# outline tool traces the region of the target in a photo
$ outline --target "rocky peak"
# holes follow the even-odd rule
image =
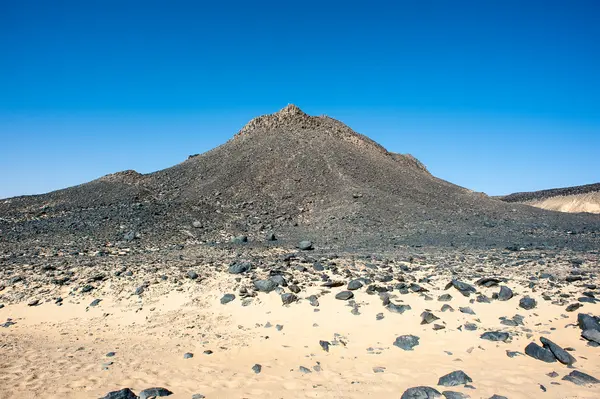
[[[253,119],[240,130],[236,136],[257,130],[269,130],[288,127],[294,125],[302,128],[313,127],[319,124],[319,118],[310,116],[302,111],[300,108],[293,104],[289,104],[277,112],[276,113],[260,116]]]

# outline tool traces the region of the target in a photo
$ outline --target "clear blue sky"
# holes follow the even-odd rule
[[[495,194],[600,182],[600,2],[576,0],[372,1],[279,1],[275,2],[79,0],[73,1],[9,0],[0,2],[0,197],[44,192],[84,182],[126,168],[148,173],[181,162],[190,154],[203,152],[227,140],[252,117],[295,103],[308,113],[332,115],[396,152],[410,152],[423,161],[436,176],[475,190]]]

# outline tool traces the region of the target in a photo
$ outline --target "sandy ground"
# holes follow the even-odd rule
[[[582,194],[563,196],[558,196],[541,200],[531,201],[525,202],[526,204],[544,209],[564,212],[575,213],[583,212],[600,214],[600,193],[597,192],[593,193]]]
[[[239,298],[223,306],[219,301],[224,292],[234,292],[235,276],[221,273],[199,283],[189,280],[173,291],[152,286],[145,295],[137,296],[110,284],[88,297],[71,295],[64,289],[64,306],[57,306],[52,301],[31,307],[22,302],[0,308],[0,323],[11,317],[16,324],[0,330],[0,398],[98,398],[110,391],[128,387],[137,393],[143,389],[157,386],[173,390],[172,398],[189,398],[199,393],[212,398],[399,398],[407,388],[422,385],[466,393],[472,398],[490,398],[494,393],[511,398],[600,398],[600,386],[578,386],[560,379],[572,370],[559,363],[545,363],[527,356],[507,357],[507,350],[523,352],[526,345],[544,335],[563,347],[573,347],[577,369],[600,378],[600,349],[588,346],[576,324],[577,312],[568,313],[524,288],[512,288],[539,300],[537,308],[529,310],[520,309],[518,296],[506,302],[471,303],[455,289],[443,290],[448,278],[442,275],[432,281],[429,301],[415,293],[397,296],[392,302],[408,304],[413,308],[401,315],[384,309],[379,296],[367,294],[363,288],[354,292],[360,315],[352,314],[347,302],[336,300],[334,294],[346,288],[311,287],[299,295],[302,299],[313,293],[320,295],[318,309],[305,300],[283,307],[278,293],[260,294],[246,307]],[[462,386],[447,388],[436,386],[440,376],[461,369],[472,378],[475,389]],[[410,352],[392,345],[398,335],[413,334],[420,337],[420,344]],[[509,342],[491,342],[479,338],[482,333],[491,330],[510,331],[513,335]],[[430,309],[446,328],[435,332],[432,324],[421,325],[421,312]],[[525,327],[508,327],[500,324],[499,316],[525,315]],[[600,314],[600,304],[586,304],[580,311]],[[478,324],[477,331],[458,330],[466,321]],[[450,302],[438,302],[437,296],[447,292],[454,297]],[[477,315],[463,314],[457,310],[461,306],[470,306]],[[319,344],[319,340],[333,342],[327,354]],[[97,307],[87,307],[93,298],[103,299]],[[450,304],[456,311],[440,312],[444,303]],[[251,368],[256,364],[262,365],[262,372],[256,375]],[[490,297],[498,288],[480,288]],[[301,373],[300,365],[310,369],[311,373]],[[195,354],[192,359],[183,359],[186,352]],[[384,319],[377,320],[377,313],[383,313]],[[107,352],[115,352],[115,357],[106,357]],[[548,376],[552,371],[559,374],[554,378]],[[374,372],[375,367],[384,368],[382,372]]]

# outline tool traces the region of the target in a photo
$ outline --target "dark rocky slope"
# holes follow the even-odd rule
[[[395,245],[519,246],[536,245],[567,246],[573,248],[598,248],[600,218],[587,215],[568,215],[500,201],[433,177],[414,157],[389,152],[373,141],[332,118],[308,116],[291,104],[275,114],[255,118],[228,142],[206,153],[193,157],[171,168],[145,175],[130,171],[109,175],[86,184],[42,195],[11,198],[0,202],[0,246],[32,251],[43,246],[69,251],[92,249],[107,243],[135,247],[166,246],[191,242],[227,242],[232,235],[247,235],[251,242],[263,242],[267,232],[274,232],[282,243],[293,243],[302,238],[313,239],[319,246],[343,249],[361,247],[391,247]]]

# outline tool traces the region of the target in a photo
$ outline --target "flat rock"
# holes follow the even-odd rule
[[[299,242],[298,248],[301,250],[312,250],[313,248],[313,243],[310,241],[306,240]]]
[[[475,287],[469,284],[462,282],[458,280],[452,279],[451,282],[446,285],[445,289],[450,289],[448,288],[453,287],[459,291],[463,295],[468,297],[471,293],[475,293],[476,291]]]
[[[600,322],[596,317],[586,314],[581,313],[579,314],[578,315],[578,324],[581,330],[593,330],[600,331]]]
[[[421,320],[421,325],[428,324],[429,324],[437,320],[439,320],[439,317],[435,316],[433,313],[426,311],[422,313],[421,316],[422,322]]]
[[[594,377],[585,373],[575,370],[574,370],[568,375],[563,377],[562,380],[569,381],[577,385],[583,385],[596,384],[600,383],[600,381]]]
[[[457,371],[454,371],[450,373],[439,378],[438,385],[448,387],[452,386],[465,385],[474,381],[467,375],[467,374],[460,370]]]
[[[467,395],[459,392],[451,391],[443,391],[442,394],[443,395],[445,399],[467,399],[470,397]]]
[[[249,262],[242,262],[240,263],[234,263],[233,265],[229,266],[228,271],[231,274],[241,274],[250,271],[252,268],[252,264]]]
[[[363,283],[360,280],[356,279],[355,280],[351,280],[348,284],[347,289],[350,290],[355,290],[359,289],[363,287]]]
[[[283,305],[287,305],[297,301],[298,299],[298,298],[295,294],[291,293],[285,293],[281,295],[281,298]]]

